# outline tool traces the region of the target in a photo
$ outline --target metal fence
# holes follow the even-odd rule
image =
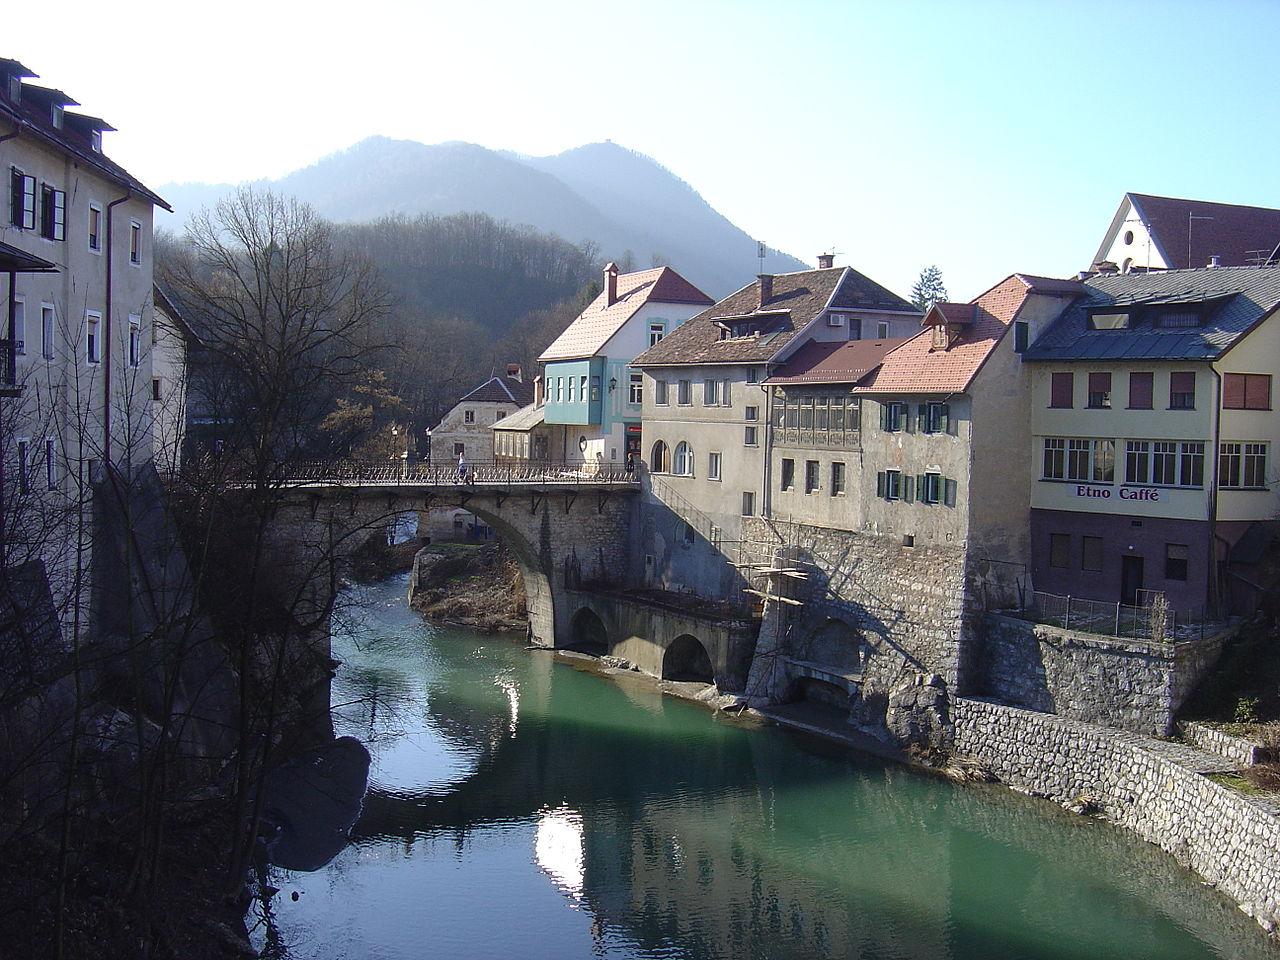
[[[1025,619],[1073,630],[1111,636],[1160,642],[1173,642],[1203,638],[1218,621],[1205,609],[1193,610],[1174,610],[1167,605],[1162,594],[1147,592],[1142,606],[1059,595],[1041,591],[1033,591],[1020,612]]]
[[[273,471],[271,482],[288,485],[309,485],[450,487],[535,485],[590,486],[637,485],[638,476],[622,467],[578,462],[556,462],[494,461],[468,462],[463,465],[400,461],[342,461],[312,461],[288,463]],[[228,473],[249,479],[243,472],[232,469]]]

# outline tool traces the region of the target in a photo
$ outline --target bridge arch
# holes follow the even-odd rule
[[[805,641],[801,655],[804,660],[825,665],[838,673],[845,674],[858,672],[865,666],[866,648],[861,632],[841,618],[829,617],[814,628]]]
[[[709,683],[714,682],[714,671],[712,661],[708,650],[700,640],[691,634],[683,634],[672,641],[663,654],[661,679],[704,682]]]
[[[576,651],[602,656],[608,654],[610,649],[610,641],[609,634],[604,622],[596,612],[589,607],[581,607],[571,620],[571,635],[567,646]]]

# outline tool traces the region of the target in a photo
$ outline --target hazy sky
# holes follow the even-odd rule
[[[1275,102],[1275,40],[1280,34],[1280,2],[1126,3],[975,2],[775,3],[357,2],[77,3],[59,5],[59,29],[8,30],[2,55],[17,58],[120,129],[105,140],[107,152],[153,186],[176,180],[232,181],[283,174],[374,133],[432,143],[459,139],[535,155],[607,138],[652,156],[693,185],[710,203],[752,235],[807,260],[833,245],[846,262],[904,294],[923,264],[939,263],[954,297],[967,299],[1016,269],[1064,276],[1087,265],[1125,190],[1280,206],[1280,111]]]

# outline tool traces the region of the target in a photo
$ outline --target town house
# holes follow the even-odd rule
[[[1280,425],[1272,410],[1272,386],[1280,359],[1280,267],[1243,267],[1092,276],[1082,282],[1080,300],[1030,346],[1024,357],[1034,369],[1031,399],[1033,480],[1031,519],[1033,578],[1038,590],[1104,601],[1143,605],[1161,593],[1175,610],[1194,613],[1252,604],[1256,581],[1236,561],[1256,549],[1278,507],[1274,450]]]
[[[457,465],[460,456],[473,464],[494,462],[496,456],[494,426],[531,403],[534,396],[534,385],[527,381],[519,364],[508,364],[505,375],[491,377],[458,400],[430,431],[429,461],[435,466]]]

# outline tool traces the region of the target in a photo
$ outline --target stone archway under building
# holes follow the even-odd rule
[[[711,658],[704,644],[691,634],[683,634],[672,641],[663,654],[661,678],[667,680],[690,681],[714,683],[714,670]]]

